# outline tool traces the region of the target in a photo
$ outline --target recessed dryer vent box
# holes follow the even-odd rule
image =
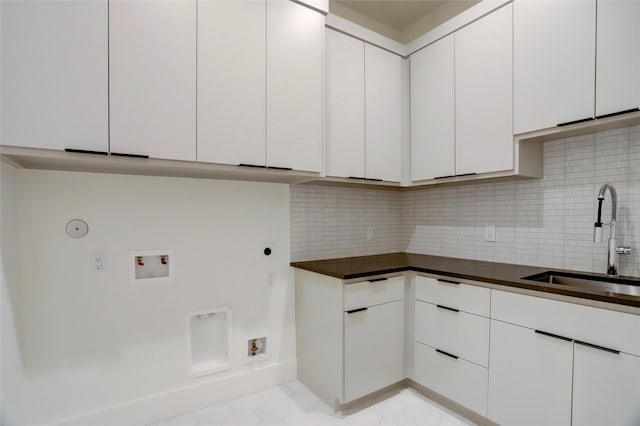
[[[231,309],[227,307],[218,307],[190,313],[188,318],[189,334],[189,370],[190,376],[195,377],[227,370],[231,367],[229,352],[231,344]]]
[[[160,250],[138,250],[129,252],[129,275],[131,284],[158,284],[169,283],[173,281],[174,255],[172,250],[164,249]]]

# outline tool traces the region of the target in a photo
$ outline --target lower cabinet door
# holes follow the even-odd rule
[[[571,424],[571,405],[573,354],[573,342],[551,335],[538,332],[531,329],[491,320],[489,380],[488,418],[502,425],[534,426],[547,425],[561,426]]]
[[[484,416],[487,414],[487,382],[488,376],[487,369],[460,358],[456,359],[455,355],[441,352],[434,348],[415,341],[414,352],[414,380],[420,384]]]
[[[404,337],[404,300],[399,300],[394,302],[368,307],[364,310],[357,309],[353,313],[344,312],[344,372],[344,399],[343,403],[351,401],[404,379]]]
[[[574,351],[573,414],[573,424],[583,426],[617,425],[622,426],[640,425],[640,357],[633,356],[623,353],[614,353],[576,343]]]

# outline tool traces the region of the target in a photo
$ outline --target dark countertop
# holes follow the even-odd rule
[[[550,270],[562,272],[575,273],[576,271],[565,271],[555,268],[549,268],[452,258],[408,253],[391,253],[387,254],[300,262],[292,262],[290,266],[345,280],[395,272],[414,271],[495,284],[531,290],[558,294],[636,307],[640,307],[640,297],[611,292],[605,283],[601,289],[594,290],[560,284],[552,284],[521,279],[521,278]],[[596,277],[607,277],[603,274],[580,273]],[[630,278],[636,280],[640,286],[640,278]]]

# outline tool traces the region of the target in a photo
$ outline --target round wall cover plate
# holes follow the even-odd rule
[[[87,223],[82,220],[78,219],[73,219],[67,223],[66,228],[66,232],[70,237],[75,238],[81,238],[85,236],[88,232],[88,227]]]

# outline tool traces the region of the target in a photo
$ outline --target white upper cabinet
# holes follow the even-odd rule
[[[513,168],[513,143],[512,36],[512,5],[509,4],[455,33],[455,144],[456,148],[455,175],[509,170]]]
[[[596,116],[610,114],[640,107],[640,51],[640,2],[636,1],[604,0],[598,0],[597,15],[596,106]]]
[[[547,1],[515,0],[514,7],[514,132],[518,134],[530,131],[554,127],[559,124],[594,117],[595,48],[595,31],[596,7],[595,0],[567,1]]]
[[[328,28],[326,32],[327,126],[327,159],[326,174],[330,176],[363,178],[396,182],[400,182],[402,169],[401,159],[402,125],[402,58],[394,54]]]
[[[410,56],[411,106],[411,180],[416,181],[454,175],[455,135],[454,81],[454,34],[437,41]]]
[[[322,164],[323,111],[323,61],[324,39],[324,17],[319,13],[291,1],[267,0],[267,39],[266,94],[267,114],[266,119],[267,165],[271,167],[291,168],[303,171],[319,172]]]
[[[402,174],[402,75],[402,61],[401,57],[369,44],[365,44],[365,120],[366,158],[365,165],[367,178],[387,181],[400,182]]]
[[[143,155],[158,158],[192,161],[196,159],[196,4],[195,0],[143,1],[123,0],[110,2],[109,11],[110,135],[110,152]]]
[[[108,10],[107,1],[1,1],[1,109],[2,113],[1,144],[6,145],[61,150],[66,148],[108,152]]]
[[[365,75],[364,42],[330,29],[326,29],[326,71],[327,127],[327,153],[326,176],[365,178]]]
[[[197,160],[201,162],[236,164],[265,165],[265,77],[266,55],[265,45],[266,5],[264,0],[233,1],[229,0],[198,0],[198,30],[197,141]]]

